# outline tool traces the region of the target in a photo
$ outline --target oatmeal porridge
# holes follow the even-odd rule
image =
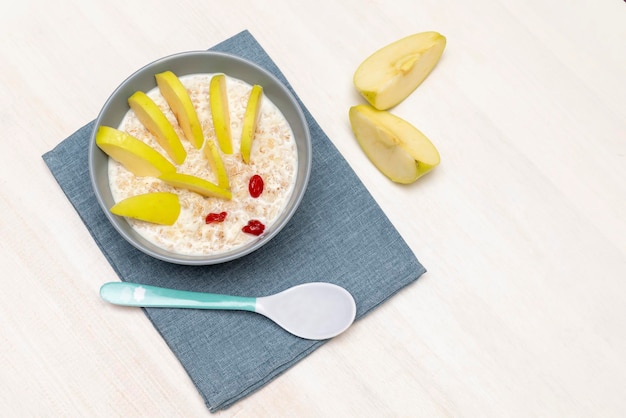
[[[185,189],[173,187],[154,177],[137,177],[111,158],[108,163],[109,181],[114,200],[118,202],[129,197],[150,192],[173,192],[179,196],[181,211],[177,221],[171,226],[160,225],[129,218],[127,220],[135,231],[154,244],[172,252],[188,255],[203,255],[221,253],[238,248],[258,238],[242,229],[252,220],[258,221],[268,228],[275,222],[287,204],[294,190],[298,162],[295,138],[287,121],[280,111],[267,97],[263,95],[260,114],[253,142],[249,164],[244,163],[239,152],[243,118],[252,86],[238,79],[227,76],[228,96],[232,137],[233,153],[229,155],[220,152],[229,177],[232,200],[203,196]],[[177,172],[196,176],[216,184],[218,180],[202,150],[197,149],[187,140],[174,115],[157,88],[146,93],[164,113],[176,131],[187,153],[185,161],[177,167]],[[209,101],[209,86],[212,74],[195,74],[180,77],[190,96],[202,125],[205,142],[210,141],[217,145]],[[118,128],[143,141],[174,163],[152,135],[130,109]],[[249,189],[250,178],[260,176],[263,181],[263,192],[257,197],[251,196]],[[205,222],[208,214],[220,214],[224,212],[227,217],[221,222]]]

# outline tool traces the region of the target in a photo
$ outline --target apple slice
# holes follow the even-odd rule
[[[360,93],[371,105],[380,110],[386,110],[398,104],[417,88],[429,74],[438,62],[446,45],[446,38],[437,32],[422,32],[404,38],[390,44],[378,50],[362,62],[355,72],[353,80],[355,87]]]
[[[349,115],[352,129],[360,145],[372,163],[385,175],[394,182],[405,184],[411,183],[437,166],[440,161],[440,156],[436,148],[426,136],[408,122],[386,111],[378,110],[366,104],[350,107]]]
[[[111,127],[105,126],[100,126],[96,134],[96,143],[99,148],[116,161],[120,163],[128,170],[137,176],[141,177],[146,176],[158,177],[162,174],[175,171],[176,167],[157,151],[140,140],[132,136],[127,133]]]
[[[202,126],[199,120],[196,110],[186,89],[178,77],[171,71],[166,71],[155,75],[156,81],[161,94],[165,99],[177,120],[186,137],[196,149],[201,149],[204,141]]]
[[[172,125],[155,102],[147,95],[143,91],[138,91],[129,97],[128,103],[141,123],[156,137],[157,141],[170,157],[177,164],[182,164],[186,157],[186,152]]]
[[[186,189],[197,193],[207,197],[215,197],[228,200],[232,199],[232,194],[230,190],[222,188],[215,184],[196,176],[173,172],[165,173],[159,177],[159,179],[174,187]]]
[[[181,210],[179,199],[177,194],[166,192],[153,192],[130,197],[119,202],[109,209],[112,213],[121,216],[128,217],[152,223],[164,225],[173,225],[178,218]]]
[[[232,144],[230,120],[226,77],[223,73],[212,76],[209,87],[209,100],[215,132],[220,148],[225,154],[233,154]]]
[[[254,85],[249,96],[243,120],[241,140],[240,149],[242,157],[245,163],[249,163],[252,143],[256,129],[261,109],[263,88],[259,85]]]
[[[230,183],[229,179],[228,174],[217,146],[215,144],[210,138],[205,143],[204,154],[208,161],[213,171],[216,175],[218,180],[218,187],[225,189],[230,189]]]

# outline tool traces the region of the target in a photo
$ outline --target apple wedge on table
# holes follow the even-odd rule
[[[171,71],[166,71],[155,75],[155,79],[160,92],[168,104],[175,116],[188,141],[197,149],[201,149],[204,142],[204,138],[201,124],[195,108],[186,89],[178,77]]]
[[[425,135],[412,125],[403,119],[385,111],[378,110],[369,105],[362,104],[350,107],[349,116],[352,129],[362,149],[373,164],[385,175],[394,182],[405,184],[412,183],[438,165],[440,161],[440,156],[436,148]]]
[[[153,192],[129,197],[120,201],[110,208],[110,212],[117,215],[136,219],[152,223],[164,225],[173,225],[179,217],[181,209],[178,195],[167,192]]]
[[[110,157],[121,164],[128,170],[137,176],[141,177],[145,176],[158,177],[163,174],[169,172],[173,172],[176,170],[175,166],[157,151],[140,140],[125,132],[108,126],[100,126],[96,134],[96,145]]]
[[[129,105],[139,120],[151,134],[155,136],[156,140],[176,164],[183,164],[187,154],[174,128],[165,115],[154,101],[145,93],[138,91],[129,97],[128,102]]]
[[[439,33],[430,31],[414,34],[387,45],[375,52],[361,63],[354,74],[353,81],[356,88],[363,97],[375,108],[381,110],[390,109],[405,99],[420,85],[433,69],[439,60],[446,45],[446,38]]]

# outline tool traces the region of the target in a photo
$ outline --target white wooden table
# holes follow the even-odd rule
[[[433,1],[264,1],[59,1],[27,0],[6,5],[0,16],[0,122],[3,150],[0,154],[0,261],[0,410],[4,416],[211,416],[180,364],[141,311],[118,310],[99,301],[98,288],[116,276],[40,157],[94,117],[110,93],[130,73],[154,59],[177,52],[207,48],[248,28],[283,71],[305,104],[364,183],[429,272],[422,278],[273,382],[217,416],[342,416],[618,417],[626,413],[626,8],[623,0]],[[392,184],[371,165],[353,138],[347,117],[349,107],[362,101],[352,87],[352,74],[360,62],[377,48],[408,34],[436,29],[449,41],[438,67],[416,92],[393,111],[425,132],[441,151],[442,163],[436,170],[409,187]]]

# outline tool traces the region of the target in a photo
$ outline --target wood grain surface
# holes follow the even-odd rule
[[[0,269],[0,416],[326,417],[620,417],[626,409],[626,3],[620,0],[373,1],[213,1],[28,0],[5,5],[0,16]],[[97,115],[108,96],[130,73],[155,59],[177,52],[207,48],[247,28],[283,71],[297,93],[428,270],[423,277],[264,388],[218,414],[210,414],[188,376],[142,312],[106,305],[98,296],[99,285],[117,278],[40,157]],[[442,164],[410,187],[392,184],[371,165],[352,135],[347,117],[349,106],[363,102],[352,85],[352,75],[361,61],[381,46],[407,35],[433,29],[447,36],[448,45],[439,64],[418,90],[392,111],[427,134],[442,154]]]

